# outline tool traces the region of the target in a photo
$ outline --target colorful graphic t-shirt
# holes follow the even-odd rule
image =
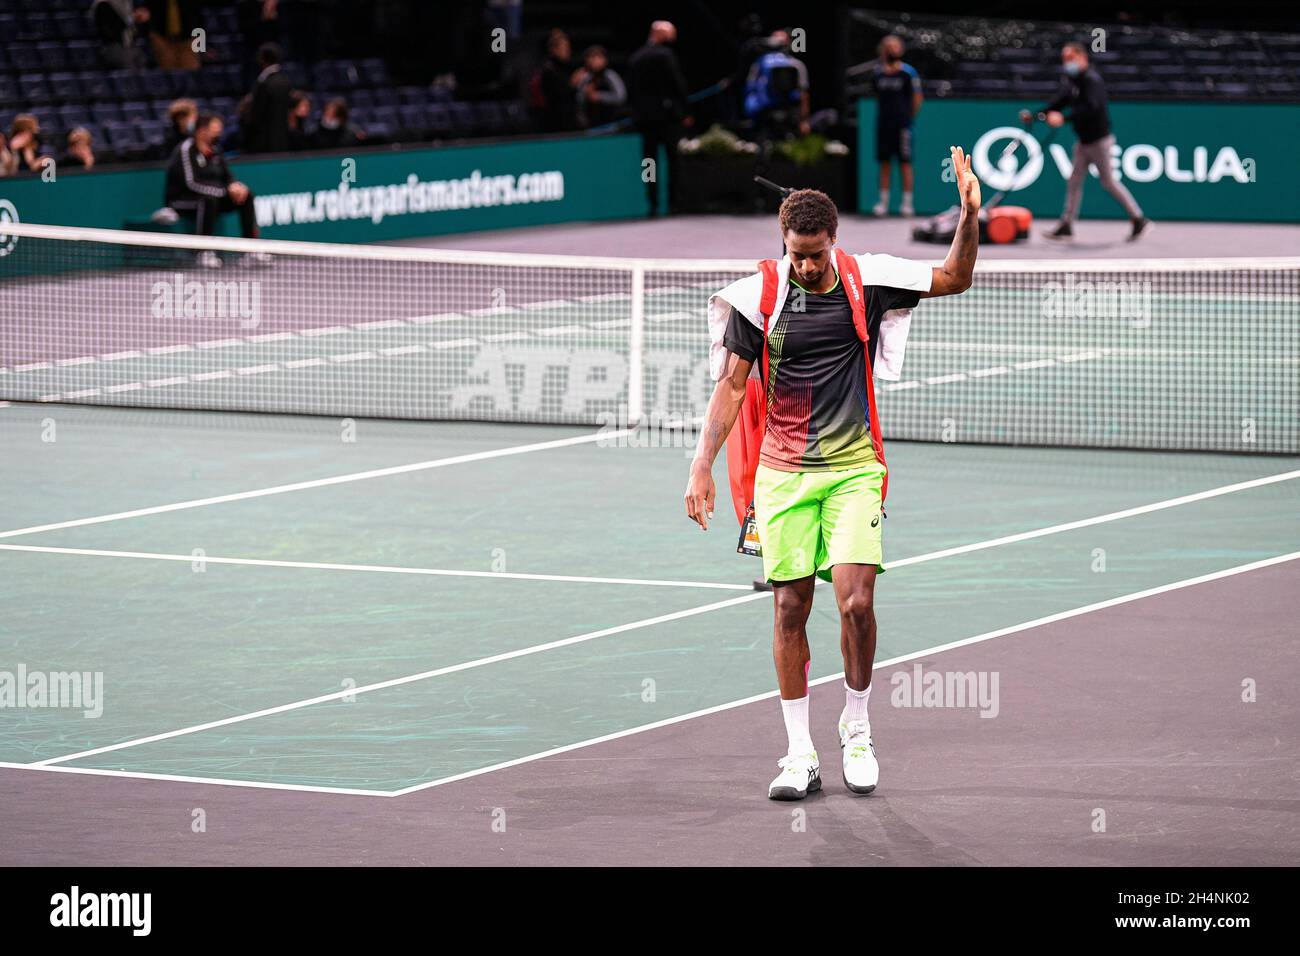
[[[875,459],[869,427],[866,376],[867,351],[854,328],[850,303],[841,281],[825,294],[805,292],[793,281],[782,310],[769,325],[768,418],[759,462],[773,469],[792,472],[845,470],[871,463]],[[863,288],[872,361],[879,323],[887,311],[915,308],[920,296],[915,291],[868,285]],[[723,341],[727,350],[746,360],[761,363],[764,334],[733,308]]]

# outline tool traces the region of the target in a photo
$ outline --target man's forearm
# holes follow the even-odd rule
[[[955,234],[948,254],[944,262],[943,271],[953,277],[962,287],[962,291],[970,286],[978,251],[979,230],[978,213],[963,207]]]
[[[744,391],[737,391],[729,380],[723,379],[715,388],[706,411],[692,466],[710,469],[732,429],[744,399]]]

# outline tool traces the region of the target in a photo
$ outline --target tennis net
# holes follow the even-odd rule
[[[593,424],[627,421],[685,423],[702,416],[710,393],[705,305],[709,293],[756,268],[751,261],[617,259],[209,238],[8,223],[0,237],[0,400],[367,417]],[[1300,259],[982,262],[972,289],[959,296],[921,301],[913,320],[901,381],[876,383],[885,436],[913,440],[1272,453],[1300,453]]]

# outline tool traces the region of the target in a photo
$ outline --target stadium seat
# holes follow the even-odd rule
[[[428,132],[432,138],[442,138],[450,136],[453,128],[452,118],[449,110],[442,104],[433,104],[426,107],[426,113],[428,124]]]
[[[67,55],[72,68],[76,70],[91,70],[99,68],[102,64],[98,45],[92,40],[75,40],[67,43]]]

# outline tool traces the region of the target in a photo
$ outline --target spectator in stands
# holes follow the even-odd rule
[[[1116,139],[1111,131],[1106,92],[1101,76],[1090,64],[1087,50],[1081,43],[1071,42],[1064,45],[1061,54],[1064,74],[1060,91],[1042,110],[1040,115],[1052,128],[1059,128],[1066,121],[1061,109],[1069,109],[1077,138],[1073,149],[1072,164],[1062,216],[1055,230],[1046,234],[1046,239],[1072,239],[1072,225],[1077,215],[1089,164],[1095,166],[1102,186],[1125,210],[1131,222],[1129,241],[1137,240],[1149,226],[1149,221],[1128,190],[1114,175],[1111,153]],[[1021,119],[1028,122],[1034,117],[1029,111],[1021,111]]]
[[[238,212],[242,236],[254,239],[258,234],[253,195],[248,187],[235,179],[219,148],[223,127],[222,119],[214,114],[203,114],[198,117],[193,136],[182,142],[173,154],[167,168],[165,184],[165,204],[194,223],[194,231],[200,235],[214,235],[220,215],[229,212]],[[210,251],[207,256],[200,255],[200,263],[206,266],[220,266],[220,259]]]
[[[261,71],[254,86],[248,118],[244,123],[244,149],[248,152],[283,152],[289,149],[289,118],[291,82],[281,69],[281,50],[276,44],[268,43],[259,48],[258,61]]]
[[[140,66],[135,48],[136,26],[147,22],[149,15],[148,8],[135,8],[132,0],[92,0],[91,15],[101,46],[101,56],[106,67],[113,69],[134,69]]]
[[[156,65],[161,69],[198,70],[200,65],[199,58],[194,48],[194,30],[201,28],[200,9],[200,0],[146,0],[144,7],[147,14],[145,18],[150,30],[150,44]]]
[[[647,43],[634,53],[629,61],[629,99],[635,121],[642,138],[643,158],[653,159],[657,165],[659,146],[665,146],[669,168],[669,205],[674,191],[677,145],[684,127],[691,125],[692,119],[687,113],[687,90],[685,81],[672,48],[677,38],[676,28],[671,22],[662,20],[652,23]],[[657,169],[655,175],[648,178],[647,187],[651,218],[657,215],[659,191]]]
[[[172,102],[167,111],[168,126],[163,143],[164,153],[169,156],[181,142],[193,134],[194,126],[198,116],[198,105],[193,99],[181,98]]]
[[[326,149],[347,148],[357,145],[365,136],[364,132],[349,124],[349,109],[345,99],[338,97],[327,102],[323,109],[319,125],[312,135],[311,144],[314,149]]]
[[[0,160],[3,164],[0,175],[13,175],[26,172],[40,172],[50,160],[46,157],[39,154],[40,144],[40,133],[38,120],[31,114],[19,114],[13,120],[7,140],[7,144],[0,156]]]
[[[754,62],[747,77],[744,104],[745,115],[755,121],[758,137],[763,140],[786,137],[797,129],[800,135],[808,135],[811,130],[809,124],[810,100],[807,67],[790,53],[790,36],[787,31],[777,30],[768,37],[763,50]]]
[[[290,106],[288,114],[288,133],[289,149],[296,151],[310,149],[310,137],[307,128],[311,113],[311,101],[307,93],[300,90],[293,90],[290,95]]]
[[[564,31],[557,28],[550,31],[547,37],[543,63],[535,72],[530,80],[530,98],[540,129],[544,132],[552,132],[573,130],[577,128],[577,109],[570,80],[573,73],[571,58],[571,41]]]
[[[92,169],[96,160],[93,152],[92,135],[85,127],[76,127],[67,134],[67,148],[62,162],[65,166]]]
[[[589,47],[583,54],[583,65],[574,72],[571,81],[576,93],[578,124],[581,128],[604,125],[618,118],[627,100],[626,88],[620,76],[608,66],[608,58],[605,48],[597,45]]]
[[[877,100],[876,136],[877,140],[877,159],[879,163],[879,199],[872,211],[877,217],[888,214],[892,161],[897,158],[902,180],[901,216],[910,216],[914,214],[913,201],[914,174],[911,157],[911,127],[923,101],[921,81],[916,69],[902,60],[904,48],[902,39],[892,34],[884,37],[879,44],[879,61],[870,75],[870,83]]]

